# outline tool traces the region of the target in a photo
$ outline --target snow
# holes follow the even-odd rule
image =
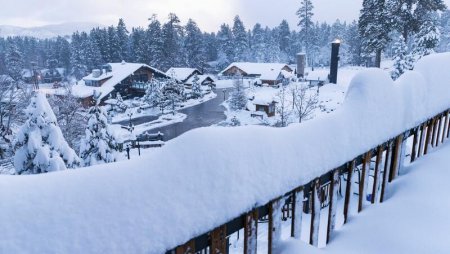
[[[283,67],[290,67],[286,64],[278,63],[260,63],[240,62],[236,62],[231,64],[226,68],[226,69],[219,74],[219,75],[223,75],[225,71],[233,67],[237,67],[243,71],[248,75],[255,75],[259,77],[260,79],[265,80],[277,80],[277,79],[282,72]]]
[[[93,253],[161,253],[222,224],[299,186],[307,183],[319,175],[339,166],[374,147],[450,107],[450,74],[447,69],[450,64],[450,54],[440,54],[426,57],[417,64],[415,72],[408,72],[394,83],[385,71],[372,69],[357,74],[351,83],[343,105],[333,113],[315,120],[282,128],[251,126],[232,128],[201,128],[189,132],[138,159],[107,165],[99,165],[78,170],[57,172],[52,174],[20,177],[10,176],[0,176],[0,226],[2,233],[0,240],[0,253],[79,253],[89,251]],[[402,215],[395,215],[390,208],[389,213],[376,218],[387,218],[398,219]],[[440,202],[431,202],[424,198],[420,205],[445,205]],[[402,234],[416,235],[421,232],[411,230]],[[445,242],[446,233],[436,237]],[[443,193],[435,192],[443,197],[439,200],[448,199]],[[446,186],[444,182],[430,187]],[[446,170],[446,165],[442,161],[441,167]],[[438,177],[441,182],[448,177]],[[418,187],[412,184],[411,191]]]
[[[199,72],[197,69],[193,68],[177,68],[171,67],[166,73],[167,76],[175,78],[175,79],[180,81],[183,82],[187,81],[188,78],[194,74],[194,72]]]
[[[108,63],[112,68],[112,72],[104,73],[100,76],[101,80],[109,78],[108,80],[99,87],[86,86],[84,81],[88,79],[92,81],[92,74],[88,75],[82,80],[77,82],[77,84],[72,87],[72,92],[74,96],[81,98],[85,98],[93,95],[94,91],[96,91],[101,94],[99,99],[103,99],[107,96],[114,90],[115,86],[131,75],[136,71],[142,67],[146,67],[165,76],[166,74],[156,69],[145,64],[137,63],[128,63],[124,62],[122,63]],[[100,79],[99,77],[94,80]]]
[[[322,249],[313,248],[300,241],[294,240],[284,241],[282,254],[314,253],[350,253],[368,253],[448,253],[448,235],[450,235],[450,216],[448,212],[450,208],[450,203],[446,202],[450,193],[445,187],[450,176],[448,169],[450,148],[450,144],[448,143],[436,151],[422,158],[406,168],[404,174],[390,186],[389,198],[381,205],[372,206],[356,216],[353,216],[348,224],[336,231],[334,238],[326,248]]]

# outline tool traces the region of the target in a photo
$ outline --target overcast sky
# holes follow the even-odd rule
[[[179,16],[184,24],[188,18],[193,18],[204,31],[217,31],[221,23],[231,23],[236,14],[240,15],[248,30],[257,22],[272,27],[278,25],[282,19],[287,19],[292,27],[296,26],[297,20],[295,13],[299,6],[300,0],[1,0],[5,1],[0,8],[0,25],[11,25],[29,27],[66,22],[92,22],[104,25],[116,24],[120,17],[124,18],[127,26],[146,26],[148,23],[147,19],[155,12],[161,20],[165,21],[168,13],[173,12]],[[333,22],[337,19],[344,21],[350,21],[357,19],[363,0],[312,0],[314,7],[314,21],[321,21]],[[450,6],[450,0],[444,1]]]

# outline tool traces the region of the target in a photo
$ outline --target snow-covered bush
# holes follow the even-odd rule
[[[236,76],[236,80],[234,82],[234,87],[229,100],[229,104],[231,109],[234,110],[240,110],[245,109],[246,105],[247,105],[248,99],[245,90],[242,80],[242,78]]]
[[[68,169],[79,166],[80,161],[73,149],[69,147],[59,127],[55,116],[45,96],[40,93],[36,93],[31,99],[31,103],[25,111],[28,118],[18,132],[14,141],[15,154],[14,157],[14,164],[17,174],[36,174]]]
[[[88,125],[85,133],[85,137],[81,140],[80,149],[80,156],[86,166],[104,163],[108,163],[116,161],[116,153],[118,149],[117,143],[110,129],[107,121],[107,117],[105,112],[102,108],[98,106],[90,107],[89,114]]]
[[[200,79],[198,77],[196,73],[195,75],[192,82],[192,97],[196,99],[199,98],[203,97],[202,88],[200,83],[199,82]]]
[[[153,107],[157,106],[162,96],[161,89],[161,84],[158,80],[154,79],[152,79],[149,83],[144,96],[142,97],[142,101],[146,103],[151,107]]]

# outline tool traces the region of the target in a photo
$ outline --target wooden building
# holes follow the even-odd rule
[[[267,84],[273,86],[282,83],[284,79],[290,78],[291,75],[293,75],[293,70],[289,66],[285,64],[275,63],[255,63],[241,62],[233,63],[220,73],[219,76],[230,78],[234,78],[237,76],[244,78],[251,79],[260,79],[263,84]]]
[[[170,77],[175,79],[181,83],[185,83],[190,79],[196,74],[198,75],[202,75],[202,74],[198,69],[192,68],[181,68],[171,67],[166,73],[166,75]]]

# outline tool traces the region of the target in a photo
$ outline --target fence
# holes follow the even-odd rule
[[[330,241],[335,228],[337,209],[338,195],[341,195],[344,200],[343,212],[344,224],[348,221],[352,196],[354,192],[352,185],[357,184],[358,205],[357,209],[360,213],[363,208],[364,198],[368,198],[371,204],[384,202],[386,198],[386,191],[389,183],[396,179],[400,172],[407,154],[407,140],[412,142],[410,157],[411,162],[430,152],[431,147],[437,147],[450,137],[450,109],[383,143],[337,168],[312,180],[307,184],[294,189],[282,196],[270,201],[265,205],[255,208],[228,222],[217,228],[198,236],[175,248],[166,252],[166,254],[201,254],[205,253],[224,254],[229,253],[229,237],[240,230],[244,229],[244,254],[256,254],[258,225],[258,221],[267,221],[268,231],[268,254],[274,253],[281,239],[281,220],[291,220],[291,236],[299,240],[302,234],[301,229],[303,212],[311,214],[309,240],[310,245],[318,246],[319,234],[320,218],[321,210],[328,209],[326,244]],[[369,185],[369,176],[374,178]],[[359,181],[352,181],[355,177]]]

